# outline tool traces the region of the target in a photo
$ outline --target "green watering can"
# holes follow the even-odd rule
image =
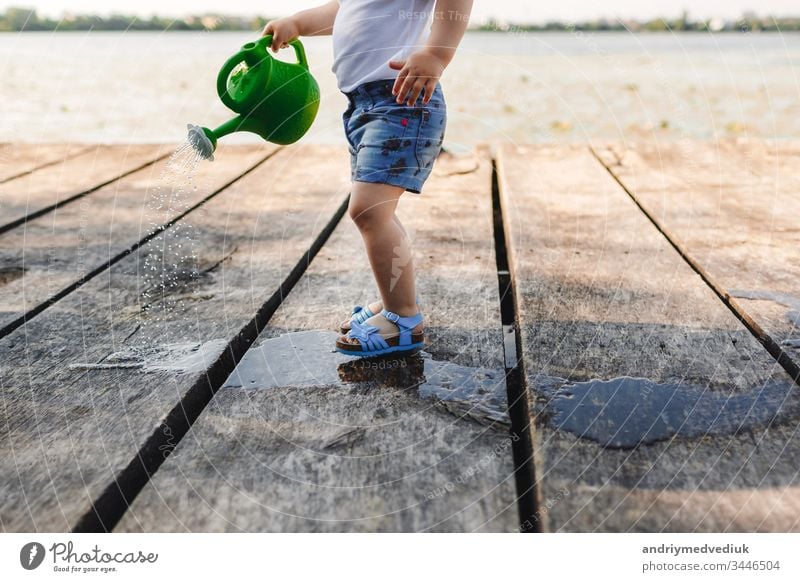
[[[319,107],[320,95],[319,86],[310,73],[304,49],[300,41],[296,39],[288,43],[294,48],[298,63],[288,63],[273,58],[268,49],[272,42],[272,36],[268,35],[256,41],[245,44],[239,52],[227,60],[220,71],[217,80],[217,92],[223,103],[238,115],[213,130],[188,124],[188,140],[202,158],[212,160],[218,139],[233,132],[246,131],[257,134],[268,141],[284,145],[294,143],[306,133],[314,121]]]

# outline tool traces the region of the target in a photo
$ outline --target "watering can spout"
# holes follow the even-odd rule
[[[216,148],[216,139],[212,132],[206,128],[190,124],[187,125],[188,133],[187,139],[193,148],[202,158],[210,161],[214,161],[213,153]]]
[[[212,130],[206,127],[202,127],[191,124],[187,124],[188,134],[187,139],[197,153],[204,159],[213,161],[213,154],[217,146],[217,142],[220,138],[237,131],[247,131],[251,124],[241,116],[236,116],[216,128]]]

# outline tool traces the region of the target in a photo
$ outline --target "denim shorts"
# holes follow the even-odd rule
[[[396,185],[414,193],[420,193],[425,182],[441,149],[446,126],[446,107],[441,88],[438,82],[430,102],[423,104],[422,94],[413,106],[397,103],[391,91],[394,84],[394,78],[366,83],[347,93],[348,107],[342,117],[351,156],[351,180],[356,181]]]

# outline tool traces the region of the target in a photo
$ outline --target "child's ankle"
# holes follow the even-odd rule
[[[386,304],[384,307],[387,311],[395,313],[401,317],[410,317],[419,314],[419,306],[416,304],[412,304],[410,305],[394,306],[394,308],[390,307]]]

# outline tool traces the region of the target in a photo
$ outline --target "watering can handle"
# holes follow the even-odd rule
[[[239,52],[228,59],[222,67],[217,78],[217,92],[219,97],[225,106],[235,111],[237,110],[237,104],[229,94],[227,84],[228,78],[235,67],[244,62],[251,66],[257,65],[261,60],[248,49],[244,49]]]
[[[288,43],[294,48],[298,62],[303,67],[308,71],[308,64],[303,46],[299,39],[294,39]]]
[[[222,102],[230,109],[236,110],[237,104],[228,93],[227,86],[228,78],[235,67],[244,62],[253,67],[260,63],[263,59],[256,54],[252,49],[257,45],[262,45],[266,51],[268,46],[272,43],[273,35],[266,35],[254,43],[248,43],[245,48],[227,60],[223,66],[217,78],[217,93]],[[308,65],[303,45],[297,38],[288,42],[294,49],[299,65],[308,70]]]
[[[298,63],[306,69],[309,69],[308,64],[303,46],[299,39],[296,38],[288,42],[294,48]],[[266,35],[256,42],[264,45],[265,49],[269,47],[272,43],[273,35]]]

